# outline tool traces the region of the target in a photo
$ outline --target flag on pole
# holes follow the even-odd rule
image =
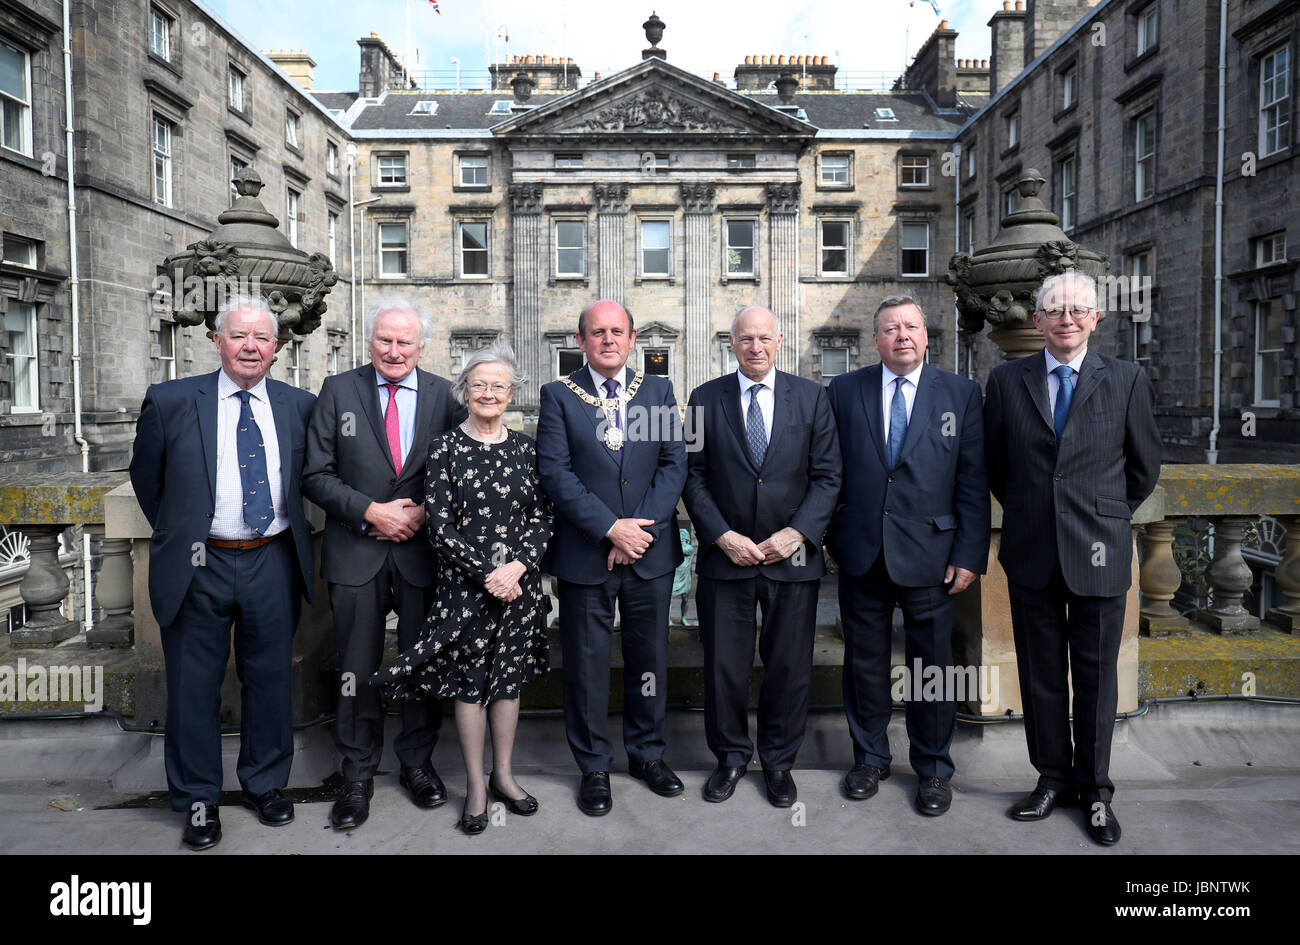
[[[438,0],[428,0],[433,9],[435,13],[441,14],[440,12]],[[937,13],[937,7],[936,10]]]
[[[928,0],[929,3],[934,11],[936,15],[940,15],[940,9],[936,1],[937,0]],[[437,5],[434,1],[435,10]]]

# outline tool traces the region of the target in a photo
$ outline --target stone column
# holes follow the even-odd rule
[[[710,234],[716,187],[712,182],[682,184],[680,189],[682,203],[685,213],[685,328],[683,387],[678,393],[678,399],[685,403],[691,391],[710,378],[711,295],[713,268],[712,242]]]
[[[105,538],[105,525],[87,524],[84,529],[98,539],[102,556],[102,563],[93,591],[93,599],[102,612],[86,636],[87,647],[130,647],[134,644],[133,597],[133,573],[131,553],[131,540],[127,538]]]
[[[1214,539],[1214,557],[1204,574],[1212,589],[1213,604],[1202,614],[1201,619],[1219,633],[1245,632],[1259,629],[1260,620],[1246,610],[1242,603],[1243,594],[1251,587],[1252,573],[1241,552],[1245,527],[1251,518],[1238,516],[1229,516],[1215,520]]]
[[[77,624],[63,617],[58,608],[67,597],[70,583],[58,560],[59,536],[66,526],[60,525],[17,523],[29,539],[30,565],[19,586],[19,592],[27,608],[27,618],[24,624],[10,633],[12,647],[53,646],[77,634]]]
[[[623,304],[625,280],[625,223],[629,208],[628,199],[629,185],[624,183],[596,184],[594,189],[597,208],[598,266],[598,292],[600,297]]]
[[[800,182],[767,184],[767,200],[769,216],[769,281],[771,292],[769,308],[776,317],[778,326],[786,337],[777,358],[777,369],[798,374],[798,355],[800,340],[797,335],[798,295],[798,227],[800,195]]]
[[[1189,630],[1189,622],[1172,608],[1170,602],[1181,584],[1181,573],[1172,553],[1173,533],[1179,519],[1164,519],[1146,524],[1139,532],[1139,540],[1144,553],[1140,568],[1140,588],[1146,600],[1140,611],[1140,627],[1143,634],[1152,637],[1164,637]]]
[[[1288,516],[1280,520],[1287,530],[1284,556],[1277,566],[1274,573],[1275,581],[1284,598],[1284,602],[1279,606],[1269,610],[1267,616],[1268,621],[1284,630],[1293,633],[1300,632],[1300,516]]]
[[[513,247],[514,347],[525,382],[514,406],[529,411],[538,408],[541,379],[541,342],[539,318],[539,288],[541,273],[541,203],[543,188],[540,183],[513,183],[509,188],[512,217]]]

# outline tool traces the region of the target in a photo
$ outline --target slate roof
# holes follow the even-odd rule
[[[937,114],[926,96],[919,92],[822,92],[795,94],[793,101],[805,110],[808,122],[819,128],[837,129],[954,131],[962,125],[972,109],[969,105],[950,114]],[[379,103],[364,106],[351,125],[353,131],[446,129],[457,130],[483,130],[512,117],[512,112],[490,112],[497,101],[513,102],[512,92],[506,90],[457,92],[441,90],[390,91]],[[348,109],[356,99],[356,93],[316,92],[316,99],[328,108]],[[533,92],[529,104],[540,105],[568,94],[563,92]],[[779,102],[775,93],[742,93],[755,101],[771,106]],[[430,100],[437,104],[434,114],[411,114],[417,103]],[[897,121],[878,120],[873,113],[877,107],[892,108]]]

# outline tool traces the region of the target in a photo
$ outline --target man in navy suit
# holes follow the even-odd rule
[[[537,435],[540,481],[556,508],[555,530],[541,567],[558,578],[566,727],[569,743],[582,775],[577,806],[590,816],[601,816],[613,809],[609,775],[614,749],[604,734],[609,705],[610,651],[616,601],[619,609],[624,663],[623,733],[630,774],[664,797],[680,794],[684,786],[663,759],[665,745],[667,628],[673,572],[683,559],[675,510],[686,478],[686,454],[670,381],[625,367],[636,336],[630,313],[617,302],[600,299],[581,313],[576,339],[588,362],[572,375],[541,387]]]
[[[228,660],[232,622],[235,627],[236,666],[242,684],[241,737],[237,772],[246,805],[256,809],[262,824],[281,825],[293,820],[293,804],[284,796],[293,754],[291,687],[292,641],[300,613],[300,595],[310,600],[313,577],[311,535],[299,489],[307,427],[315,396],[265,377],[276,350],[278,323],[263,298],[233,297],[221,308],[214,337],[223,367],[212,374],[166,382],[148,388],[139,417],[130,473],[137,500],[154,530],[150,544],[149,592],[164,649],[168,694],[165,759],[172,809],[188,812],[182,840],[195,849],[211,848],[221,837],[218,802],[223,778],[220,737],[220,689]]]
[[[1012,819],[1035,822],[1049,816],[1056,805],[1082,801],[1089,835],[1102,846],[1118,843],[1122,831],[1110,804],[1115,789],[1108,772],[1118,692],[1117,663],[1132,566],[1131,515],[1157,485],[1162,447],[1153,412],[1152,385],[1141,366],[1089,351],[1088,339],[1100,319],[1095,282],[1087,274],[1069,271],[1046,278],[1039,290],[1034,320],[1046,340],[1043,352],[997,366],[988,379],[985,412],[990,486],[1005,511],[998,558],[1007,575],[1029,758],[1040,775],[1034,791],[1011,806]],[[1069,690],[1073,683],[1073,744],[1071,738]]]
[[[890,670],[892,614],[896,605],[902,608],[905,633],[905,680],[920,672],[948,681],[955,595],[967,588],[986,567],[990,537],[990,508],[984,454],[981,392],[978,384],[924,363],[928,336],[923,313],[911,296],[890,296],[881,301],[875,314],[873,338],[882,363],[836,377],[828,390],[838,427],[845,472],[843,490],[827,541],[840,569],[839,594],[845,644],[843,691],[855,760],[843,783],[847,797],[860,801],[873,796],[889,773]],[[919,780],[914,802],[919,812],[936,817],[950,809],[953,766],[950,754],[959,694],[942,687],[936,699],[916,681],[905,685],[909,760]]]
[[[700,541],[698,603],[704,653],[706,738],[719,763],[703,789],[704,800],[717,803],[730,798],[755,750],[748,734],[748,694],[755,643],[755,608],[762,608],[759,650],[765,670],[758,706],[757,742],[768,800],[777,807],[791,807],[798,796],[791,770],[805,733],[818,591],[825,568],[820,545],[840,493],[841,465],[835,421],[822,385],[775,369],[775,359],[783,339],[773,314],[765,308],[750,306],[739,311],[730,330],[738,371],[703,384],[691,393],[688,412],[704,434],[702,448],[688,453],[688,476],[683,498]]]

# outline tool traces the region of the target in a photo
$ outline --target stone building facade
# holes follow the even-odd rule
[[[1203,462],[1212,439],[1216,338],[1222,342],[1218,462],[1300,462],[1300,392],[1297,385],[1297,301],[1300,297],[1296,223],[1300,218],[1300,146],[1296,132],[1295,59],[1300,42],[1300,3],[1233,0],[1227,4],[1221,254],[1215,259],[1220,3],[1141,0],[1049,4],[1030,1],[1026,10],[1007,4],[993,16],[992,98],[956,135],[962,154],[956,187],[962,250],[988,244],[997,232],[1015,181],[1029,167],[1040,171],[1064,232],[1078,244],[1109,255],[1112,276],[1109,310],[1093,342],[1105,353],[1142,362],[1154,379],[1166,461]],[[964,342],[962,359],[972,375],[983,379],[999,354],[984,336]],[[1221,304],[1221,331],[1215,331],[1215,297]]]

